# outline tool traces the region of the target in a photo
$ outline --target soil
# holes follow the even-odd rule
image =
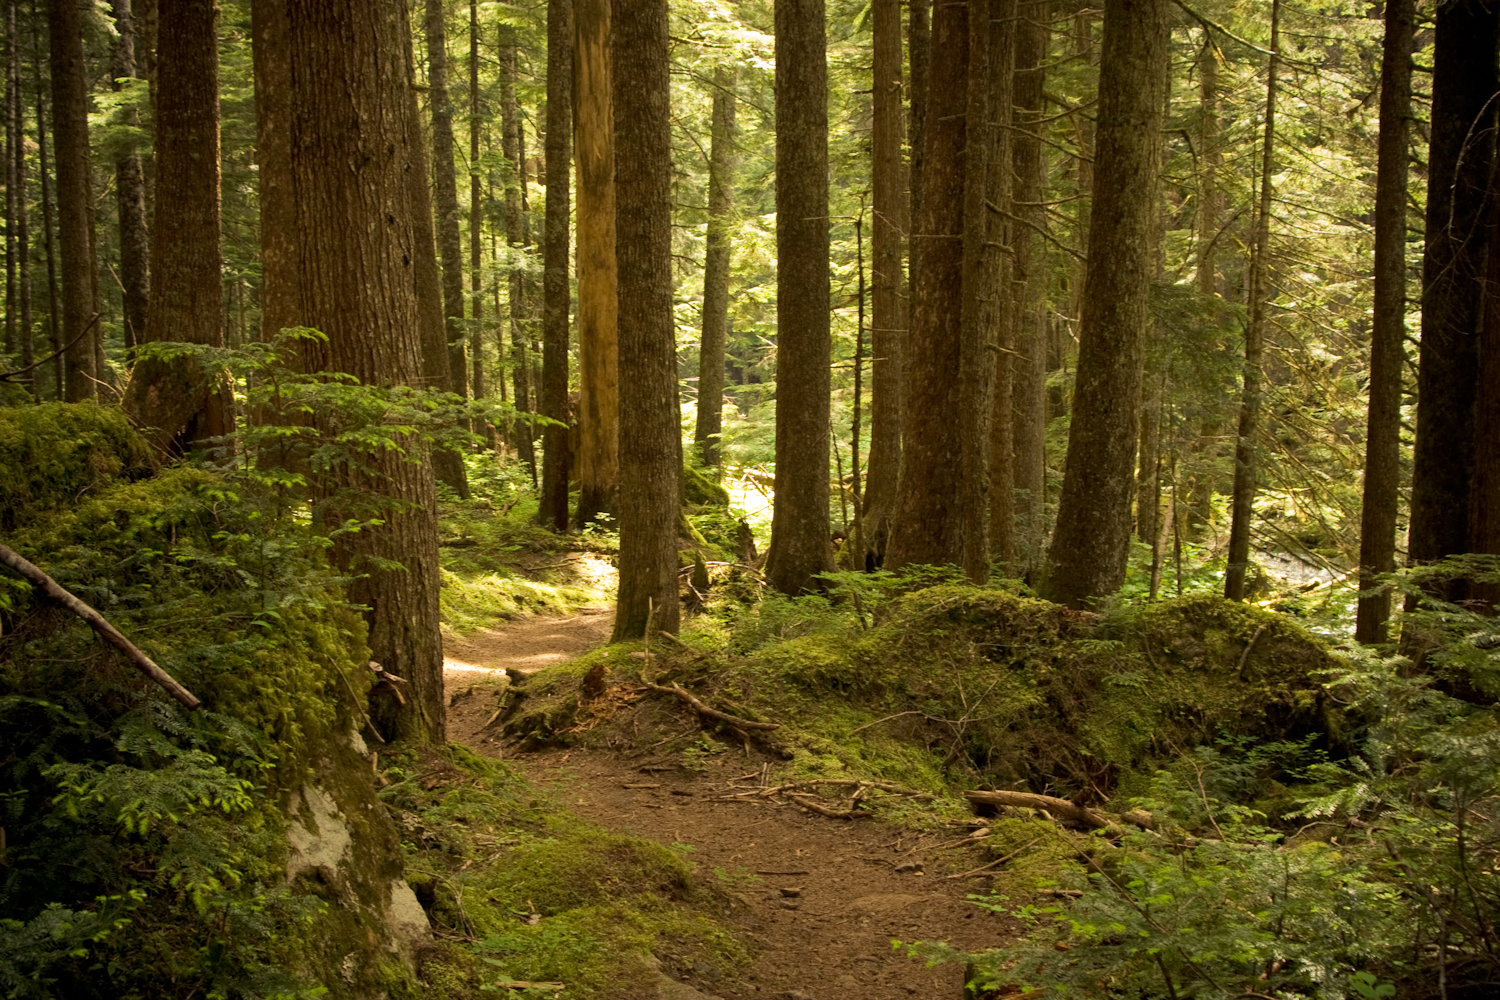
[[[963,966],[950,964],[928,967],[893,946],[893,941],[941,940],[971,951],[991,946],[1015,931],[1009,920],[967,903],[966,894],[988,887],[984,877],[947,877],[982,865],[973,852],[950,845],[966,836],[964,827],[921,833],[876,819],[846,820],[813,815],[791,804],[721,800],[728,788],[757,784],[768,762],[755,753],[681,754],[682,742],[666,747],[550,750],[513,756],[486,727],[496,699],[475,695],[504,682],[500,670],[528,672],[572,658],[608,640],[613,610],[600,606],[567,619],[523,618],[453,645],[448,665],[449,737],[489,756],[504,757],[540,788],[551,788],[563,806],[612,830],[692,847],[691,859],[732,886],[738,902],[732,919],[755,953],[743,978],[732,982],[703,978],[691,984],[665,983],[660,996],[674,1000],[781,998],[788,1000],[934,1000],[963,997]],[[684,737],[697,732],[694,717],[683,712]]]

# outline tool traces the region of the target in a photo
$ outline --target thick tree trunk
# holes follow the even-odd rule
[[[150,291],[150,239],[147,221],[145,189],[141,158],[133,144],[118,154],[115,160],[115,177],[120,249],[120,271],[125,341],[127,348],[133,348],[145,335],[147,310]],[[120,79],[136,77],[134,20],[130,0],[113,0],[113,10],[118,34],[112,66],[113,86],[117,93],[121,88]],[[138,125],[138,115],[131,111],[126,124]]]
[[[521,125],[515,91],[516,49],[514,29],[503,29],[499,53],[499,80],[501,88],[502,152],[509,167],[505,180],[505,203],[507,239],[512,261],[508,271],[508,292],[512,397],[517,416],[511,434],[520,459],[530,470],[533,482],[537,481],[535,455],[530,416],[532,408],[529,355],[526,330],[530,321],[524,277],[524,267],[520,262],[527,239],[522,193],[524,165],[522,152]]]
[[[97,359],[99,338],[97,278],[92,218],[93,206],[90,178],[91,160],[88,132],[87,71],[84,57],[80,8],[74,0],[48,0],[48,26],[53,104],[59,222],[58,226],[62,279],[62,313],[61,336],[67,347],[65,399],[72,402],[96,398],[99,377]]]
[[[17,31],[17,0],[7,0],[6,14],[7,26],[11,136],[11,165],[14,187],[18,194],[12,214],[15,230],[19,303],[20,341],[23,366],[30,368],[35,363],[29,221],[28,216],[28,159],[26,153],[25,106],[21,77],[21,63]],[[27,376],[27,387],[34,401],[40,400],[35,371]]]
[[[910,226],[920,227],[922,216],[923,172],[926,144],[925,128],[928,100],[931,50],[931,0],[908,0],[908,57],[910,72],[909,104],[910,124],[908,139],[910,199],[909,212]],[[920,231],[913,231],[908,246],[908,350],[903,355],[903,363],[910,355],[910,324],[918,293],[918,268],[920,251]],[[907,411],[904,400],[906,381],[903,366],[902,407],[903,418]]]
[[[543,415],[555,422],[542,430],[543,470],[539,521],[559,533],[567,530],[569,518],[568,504],[571,461],[568,351],[570,306],[569,251],[572,72],[572,0],[549,0],[547,24],[548,38],[547,99],[545,148],[546,198],[543,244],[544,251],[542,376],[540,387],[540,408]]]
[[[823,0],[784,0],[775,6],[776,68],[776,188],[778,280],[777,302],[778,332],[775,506],[765,575],[772,586],[789,595],[820,587],[816,577],[834,568],[828,522],[831,361],[828,197],[826,36]]]
[[[218,6],[198,0],[160,0],[160,12],[174,27],[160,38],[156,56],[163,81],[157,97],[155,155],[158,183],[173,194],[158,203],[155,222],[155,275],[142,343],[177,341],[223,347],[223,297],[220,240],[220,151],[218,69]],[[125,397],[125,407],[142,427],[161,456],[177,457],[208,439],[232,433],[234,420],[232,397],[218,372],[199,365],[190,357],[167,360],[148,358],[136,363]]]
[[[1480,359],[1478,347],[1486,254],[1485,207],[1494,156],[1497,33],[1500,29],[1500,4],[1459,3],[1439,6],[1435,39],[1421,324],[1417,388],[1417,415],[1408,557],[1412,566],[1435,562],[1448,555],[1470,551],[1469,529],[1475,450],[1475,417]],[[1434,596],[1454,602],[1466,597],[1463,580],[1433,585]]]
[[[620,448],[620,583],[613,641],[641,637],[650,628],[676,634],[679,620],[676,544],[682,462],[672,304],[671,249],[671,146],[667,0],[619,0],[610,50],[614,68],[615,172],[618,200],[619,356],[621,413]]]
[[[300,362],[308,372],[345,372],[368,384],[416,384],[425,376],[413,254],[433,251],[418,238],[415,206],[408,177],[424,160],[409,95],[405,10],[399,0],[257,0],[254,8],[258,111],[262,144],[275,126],[287,132],[262,163],[263,242],[268,265],[264,294],[266,325],[273,330],[304,324],[324,332],[327,342],[303,341]],[[351,489],[376,501],[383,524],[340,535],[333,556],[352,576],[349,599],[368,608],[371,654],[387,671],[408,680],[413,695],[398,720],[400,736],[441,742],[445,729],[438,605],[437,535],[432,467],[383,450],[357,459],[376,474],[360,475],[350,463],[334,471],[316,506],[320,523],[342,523],[346,517],[369,520],[369,505],[348,506],[343,497]],[[424,448],[411,441],[407,458],[425,459]]]
[[[615,255],[616,237],[615,173],[609,41],[611,19],[610,0],[575,0],[574,71],[574,153],[576,164],[576,195],[579,375],[579,448],[575,459],[580,492],[576,519],[581,526],[614,511],[619,472],[618,304]]]
[[[1194,286],[1199,295],[1211,300],[1218,295],[1217,257],[1220,220],[1224,198],[1218,180],[1222,161],[1219,84],[1219,54],[1210,31],[1204,28],[1204,38],[1197,60],[1199,78],[1200,112],[1198,168],[1195,226],[1195,267]],[[1218,458],[1222,425],[1216,417],[1204,420],[1191,450],[1190,497],[1191,522],[1205,526],[1211,518],[1211,499],[1214,492],[1214,470]]]
[[[704,466],[715,467],[720,464],[720,442],[728,324],[728,299],[731,256],[736,130],[736,69],[732,66],[716,67],[709,157],[707,246],[705,259],[697,407],[694,440]]]
[[[1143,352],[1149,321],[1149,286],[1156,265],[1153,236],[1157,225],[1162,116],[1166,83],[1170,4],[1165,0],[1105,0],[1092,211],[1090,215],[1087,272],[1080,322],[1080,345],[1072,419],[1056,530],[1050,546],[1044,594],[1057,602],[1080,608],[1116,590],[1124,580],[1129,537]]]
[[[969,4],[939,5],[933,18],[931,71],[925,117],[922,197],[913,240],[916,268],[922,274],[914,297],[904,396],[903,470],[886,563],[888,569],[912,564],[965,565],[965,510],[986,487],[971,478],[976,470],[966,459],[966,437],[974,433],[976,414],[963,409],[978,402],[978,379],[987,380],[992,361],[986,357],[980,372],[965,372],[965,364],[978,362],[964,341],[966,320],[975,335],[980,297],[974,283],[975,264],[965,267],[965,246],[983,241],[982,228],[964,238],[965,223],[974,206],[965,204],[966,178],[976,177],[983,192],[983,129],[969,137],[971,60],[988,47],[971,41]],[[965,160],[967,149],[980,169],[971,175]]]
[[[882,565],[897,493],[901,457],[902,377],[908,328],[908,287],[903,263],[909,222],[910,189],[902,151],[905,129],[903,110],[901,13],[899,0],[873,0],[873,141],[872,188],[871,440],[863,515],[865,543],[864,565],[873,568]]]
[[[428,84],[432,123],[433,168],[437,250],[442,270],[442,293],[451,391],[465,396],[468,392],[468,362],[465,348],[464,319],[463,259],[458,202],[452,103],[448,88],[448,64],[444,0],[425,0],[425,29],[428,60]]]
[[[1244,599],[1245,579],[1250,557],[1250,539],[1253,506],[1258,484],[1257,434],[1260,426],[1264,377],[1262,369],[1267,306],[1270,293],[1267,282],[1269,237],[1275,138],[1275,119],[1279,62],[1279,22],[1280,0],[1273,0],[1271,12],[1271,54],[1269,58],[1259,195],[1248,285],[1250,315],[1247,327],[1241,403],[1236,441],[1234,482],[1231,503],[1231,524],[1225,576],[1225,598],[1237,601]]]
[[[480,170],[481,96],[479,85],[479,24],[477,0],[470,0],[468,77],[469,89],[469,143],[470,209],[469,216],[470,320],[468,331],[468,351],[471,368],[470,385],[472,398],[481,400],[486,394],[483,343],[483,288],[482,245],[484,225],[484,207],[482,179]]]
[[[1046,253],[1037,235],[1046,231],[1044,196],[1046,161],[1040,137],[1048,30],[1046,26],[1048,0],[1029,0],[1021,5],[1016,37],[1012,106],[1015,123],[1012,152],[1014,187],[1012,198],[1013,305],[1016,311],[1016,355],[1012,360],[1013,445],[1017,560],[1012,572],[1033,583],[1044,553],[1046,481],[1045,475],[1047,311]]]
[[[1361,525],[1360,584],[1355,638],[1362,643],[1384,643],[1388,637],[1387,623],[1391,612],[1391,591],[1378,577],[1394,572],[1400,476],[1400,433],[1407,283],[1406,250],[1412,64],[1415,0],[1387,0],[1382,64],[1375,214],[1374,308]]]
[[[1004,567],[1004,575],[1013,576],[1017,557],[1014,446],[1014,363],[1017,355],[1020,300],[1013,282],[1015,232],[1013,194],[1014,163],[1012,159],[1015,49],[1018,7],[1016,0],[992,0],[989,34],[991,50],[990,91],[990,156],[987,171],[986,220],[994,272],[987,280],[993,287],[992,350],[992,403],[988,447],[989,532],[986,564],[991,556]],[[988,359],[980,354],[977,364],[984,365]],[[983,519],[983,504],[975,512]]]

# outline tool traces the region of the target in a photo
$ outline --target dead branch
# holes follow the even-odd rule
[[[998,859],[979,867],[963,873],[945,876],[945,880],[949,880],[970,877],[989,871],[1014,858],[1038,843],[1040,838],[1031,841],[1022,847]]]
[[[40,589],[45,596],[82,618],[107,642],[115,647],[144,674],[167,691],[177,701],[189,709],[195,709],[201,705],[200,700],[164,671],[95,610],[56,583],[49,575],[8,547],[0,544],[0,563],[11,569]]]
[[[852,819],[872,816],[870,812],[856,809],[852,807],[845,810],[838,810],[828,807],[806,795],[792,793],[787,796],[794,803],[807,810],[830,818],[841,819]]]
[[[1107,829],[1115,825],[1097,812],[1057,797],[1032,793],[999,790],[1001,791],[967,791],[962,794],[970,801],[995,806],[1036,809],[1045,811],[1066,824],[1092,829]]]
[[[744,719],[722,712],[707,705],[676,683],[666,686],[655,684],[641,677],[641,683],[649,689],[656,692],[672,694],[684,701],[700,715],[724,723],[742,730],[759,730],[766,731],[780,729],[779,724]]]

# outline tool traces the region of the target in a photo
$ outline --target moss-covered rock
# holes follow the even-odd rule
[[[89,403],[50,403],[0,409],[0,530],[11,531],[47,513],[70,506],[118,478],[149,473],[149,455],[143,438],[136,433],[121,410]]]

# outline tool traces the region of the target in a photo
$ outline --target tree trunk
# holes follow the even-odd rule
[[[831,362],[828,198],[826,37],[823,0],[785,0],[775,5],[776,196],[778,273],[777,310],[778,333],[775,503],[765,577],[780,592],[794,594],[821,586],[815,577],[834,568],[828,523]]]
[[[23,366],[30,368],[35,363],[29,221],[28,216],[28,159],[26,153],[25,106],[21,78],[21,62],[17,30],[17,0],[6,0],[10,110],[12,131],[11,158],[15,189],[18,194],[12,216],[15,225],[19,299],[20,336]],[[27,376],[27,387],[34,401],[40,401],[35,371]]]
[[[1236,601],[1244,600],[1244,583],[1250,557],[1250,532],[1258,478],[1256,437],[1260,426],[1264,374],[1261,367],[1266,324],[1265,314],[1270,292],[1267,283],[1269,237],[1275,133],[1275,117],[1279,62],[1279,22],[1280,0],[1273,0],[1271,12],[1271,54],[1269,58],[1259,197],[1248,284],[1250,314],[1246,332],[1242,399],[1236,441],[1234,483],[1231,504],[1231,524],[1225,578],[1225,598]]]
[[[728,323],[728,299],[731,255],[736,129],[735,113],[737,72],[734,66],[720,66],[715,71],[708,186],[708,228],[704,273],[697,411],[694,439],[704,466],[715,467],[720,463],[720,441]]]
[[[549,0],[547,21],[548,41],[546,135],[545,140],[546,200],[543,242],[544,246],[542,375],[540,387],[540,407],[543,415],[555,422],[542,430],[543,471],[539,521],[557,532],[567,531],[570,470],[569,341],[570,292],[569,273],[569,249],[572,70],[572,0]]]
[[[218,4],[191,0],[160,0],[160,13],[174,28],[159,39],[157,58],[162,81],[157,94],[155,156],[157,181],[173,195],[158,202],[155,223],[155,275],[142,343],[177,341],[217,347],[224,345],[220,215]],[[125,406],[161,456],[177,457],[210,439],[233,432],[233,398],[216,369],[206,369],[189,356],[171,359],[145,358],[135,365],[125,396]]]
[[[1222,161],[1218,72],[1219,53],[1209,29],[1205,29],[1197,63],[1199,76],[1200,114],[1198,172],[1195,225],[1195,268],[1194,287],[1200,296],[1212,300],[1219,294],[1216,262],[1219,234],[1218,228],[1224,200],[1218,179]],[[1215,467],[1217,463],[1222,425],[1215,416],[1202,421],[1197,439],[1191,447],[1190,501],[1191,521],[1205,526],[1211,517]]]
[[[47,274],[47,313],[49,345],[53,358],[54,398],[61,400],[66,399],[66,361],[63,350],[64,342],[61,336],[61,318],[60,291],[57,276],[57,257],[52,190],[52,172],[49,168],[48,146],[46,127],[46,101],[41,79],[42,56],[37,51],[33,61],[37,124],[38,170],[42,199],[43,225],[43,237]],[[35,8],[33,2],[32,15],[35,20]]]
[[[1481,361],[1478,346],[1486,260],[1485,205],[1494,156],[1497,33],[1500,29],[1500,5],[1466,3],[1443,5],[1438,10],[1435,40],[1421,323],[1417,386],[1417,425],[1414,455],[1408,559],[1413,566],[1431,563],[1449,555],[1468,551],[1474,469],[1477,374]],[[1465,586],[1461,580],[1431,586],[1435,596],[1451,602],[1465,599]]]
[[[577,312],[580,389],[578,420],[579,446],[576,462],[580,493],[576,519],[581,526],[614,511],[619,472],[618,304],[615,255],[616,235],[615,175],[609,39],[611,19],[609,0],[576,0],[574,27],[574,138],[576,167],[577,271]]]
[[[90,178],[91,160],[88,131],[87,70],[83,51],[80,7],[74,0],[48,0],[48,26],[53,103],[62,283],[62,313],[61,336],[67,347],[65,400],[75,402],[97,397],[97,346],[99,339],[97,278],[92,218],[93,206]]]
[[[1382,64],[1375,215],[1374,309],[1361,524],[1360,585],[1355,638],[1362,643],[1383,643],[1387,640],[1392,592],[1378,577],[1394,572],[1400,477],[1400,432],[1407,282],[1406,251],[1412,52],[1416,0],[1387,0]]]
[[[479,165],[480,159],[481,105],[479,83],[479,25],[477,0],[470,0],[469,49],[468,69],[469,85],[469,164],[470,180],[469,247],[470,291],[469,358],[471,369],[470,385],[472,398],[478,400],[486,395],[483,356],[483,304],[482,241],[484,226],[484,207],[482,179]]]
[[[676,634],[679,620],[676,544],[682,462],[672,301],[671,250],[671,146],[667,0],[621,0],[609,52],[614,65],[615,177],[619,208],[616,224],[618,237],[620,410],[631,418],[620,422],[620,583],[613,641],[637,638],[653,629]]]
[[[150,238],[147,221],[145,189],[141,158],[133,144],[120,152],[115,159],[115,176],[120,248],[120,271],[125,341],[127,348],[134,348],[145,334],[150,287]],[[120,79],[136,77],[134,30],[131,0],[113,0],[114,17],[119,35],[115,48],[112,66],[113,86],[117,93],[121,88]],[[138,126],[138,115],[131,110],[126,125]]]
[[[974,363],[973,344],[964,344],[965,326],[977,313],[972,261],[966,270],[965,249],[984,237],[964,239],[965,223],[974,206],[965,204],[966,178],[983,178],[983,130],[968,136],[970,61],[988,47],[971,41],[968,4],[939,5],[933,18],[931,71],[925,120],[921,206],[913,237],[916,268],[922,275],[914,297],[904,396],[903,471],[885,566],[895,569],[910,564],[965,565],[965,509],[985,486],[969,478],[975,470],[966,460],[966,437],[974,432],[975,413],[963,408],[978,401],[980,373],[963,371],[965,363]],[[964,160],[966,148],[973,153],[978,170],[972,174]],[[981,367],[985,382],[992,362],[987,358]]]
[[[426,0],[425,29],[428,58],[428,83],[432,122],[433,167],[437,250],[442,269],[442,293],[451,391],[463,395],[468,394],[468,362],[465,348],[464,325],[463,257],[459,218],[452,103],[448,88],[448,64],[444,0]]]
[[[1014,164],[1012,159],[1015,49],[1018,8],[1017,0],[993,0],[989,31],[991,48],[990,96],[990,155],[985,212],[993,273],[987,280],[993,288],[992,351],[993,380],[988,463],[989,524],[987,561],[990,555],[1004,567],[1004,575],[1013,577],[1017,556],[1014,447],[1014,364],[1017,354],[1021,300],[1012,281],[1015,231],[1013,193]],[[976,363],[984,365],[987,359],[981,354]],[[983,518],[982,503],[976,512]]]
[[[1114,591],[1124,580],[1131,523],[1131,505],[1144,345],[1149,323],[1149,286],[1156,263],[1154,235],[1157,224],[1163,99],[1167,82],[1168,0],[1105,0],[1092,209],[1090,213],[1087,269],[1080,321],[1080,345],[1071,426],[1056,528],[1049,551],[1045,595],[1077,609]]]
[[[258,113],[272,112],[257,128],[263,143],[271,126],[286,128],[285,145],[262,166],[263,238],[269,263],[263,297],[269,329],[301,325],[320,329],[327,342],[302,341],[300,363],[307,372],[345,372],[370,385],[416,384],[425,374],[412,254],[433,251],[418,238],[409,173],[424,161],[410,99],[404,3],[391,0],[257,0],[254,7]],[[369,506],[348,507],[344,497],[350,490],[379,501],[383,523],[340,535],[332,552],[338,564],[353,575],[348,597],[368,607],[369,643],[376,662],[409,682],[412,695],[398,720],[398,736],[441,742],[445,733],[438,603],[437,531],[432,470],[422,446],[413,440],[405,457],[381,450],[335,468],[316,505],[320,522],[339,524],[347,517],[369,520]],[[354,464],[374,469],[374,475],[359,474]]]
[[[527,242],[521,185],[524,167],[521,151],[521,127],[515,91],[516,61],[515,31],[507,27],[503,30],[499,53],[499,79],[501,90],[502,153],[510,169],[505,178],[504,197],[507,237],[511,260],[508,269],[508,295],[511,354],[510,359],[514,406],[517,414],[512,435],[520,459],[530,469],[532,480],[536,483],[536,467],[530,415],[532,408],[526,329],[529,320],[524,283],[523,251]]]
[[[926,142],[925,125],[927,113],[931,50],[931,0],[908,0],[908,52],[910,71],[909,183],[910,187],[909,221],[912,226],[918,226],[922,217],[923,171]],[[902,415],[908,412],[904,401],[906,389],[905,362],[910,355],[911,317],[918,296],[919,234],[914,231],[908,245],[908,310],[907,351],[903,353],[902,398]]]
[[[1013,445],[1017,560],[1011,572],[1033,584],[1044,553],[1046,481],[1045,477],[1047,309],[1047,264],[1045,250],[1037,237],[1046,228],[1045,197],[1046,158],[1040,138],[1048,38],[1047,19],[1048,0],[1030,0],[1022,5],[1017,29],[1012,103],[1015,122],[1012,151],[1014,186],[1012,201],[1015,220],[1011,242],[1013,257],[1013,304],[1017,311],[1015,356],[1012,360]]]
[[[873,0],[873,92],[871,381],[872,385],[870,448],[863,515],[865,546],[863,564],[872,569],[882,565],[897,493],[901,457],[902,377],[908,326],[908,287],[903,263],[909,215],[910,190],[902,152],[904,137],[900,0]]]

